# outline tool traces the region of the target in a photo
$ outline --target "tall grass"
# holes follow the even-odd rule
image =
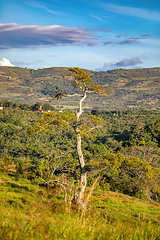
[[[57,240],[70,239],[87,240],[85,239],[94,240],[160,240],[160,205],[145,201],[141,201],[136,198],[117,193],[101,191],[95,188],[93,193],[93,188],[89,189],[86,194],[88,204],[84,214],[77,206],[64,203],[64,196],[59,191],[59,189],[49,189],[41,188],[31,184],[28,180],[7,175],[2,172],[0,180],[0,239],[3,240],[34,240],[48,239]]]

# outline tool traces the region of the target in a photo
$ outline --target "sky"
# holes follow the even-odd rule
[[[36,69],[47,67],[78,67],[98,71],[105,71],[120,68],[128,69],[141,68],[160,67],[160,0],[66,0],[4,0],[0,2],[0,66],[9,66],[24,67]]]

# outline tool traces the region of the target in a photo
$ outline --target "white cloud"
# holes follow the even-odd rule
[[[10,63],[10,61],[8,59],[4,58],[1,60],[0,61],[0,66],[10,66],[14,67],[14,65]]]

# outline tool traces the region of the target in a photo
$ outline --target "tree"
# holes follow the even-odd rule
[[[44,103],[42,106],[42,110],[46,111],[49,110],[54,110],[54,108],[47,102],[48,103]]]
[[[102,85],[98,84],[94,84],[94,82],[87,73],[83,70],[77,67],[67,69],[72,73],[64,78],[69,78],[75,90],[81,90],[81,94],[74,94],[80,97],[79,104],[79,111],[75,114],[67,112],[61,113],[47,113],[43,115],[43,118],[34,125],[34,128],[30,128],[30,131],[35,132],[39,131],[43,131],[43,130],[51,125],[64,127],[69,127],[69,126],[73,127],[76,135],[77,141],[77,148],[78,160],[80,168],[80,186],[79,191],[74,194],[74,199],[77,203],[83,207],[85,206],[84,195],[85,190],[87,182],[86,171],[86,166],[82,151],[81,143],[81,139],[83,135],[88,135],[93,129],[98,128],[97,123],[101,119],[91,115],[91,119],[86,122],[81,117],[83,112],[82,108],[82,104],[86,97],[88,93],[94,93],[99,95],[103,97],[107,97],[109,92],[113,92],[113,89],[103,89]],[[52,99],[59,99],[63,97],[67,97],[67,92],[60,90],[56,86],[56,90],[52,94]]]
[[[33,111],[36,111],[41,110],[42,104],[43,103],[38,102],[35,104],[31,106],[33,107],[31,107]]]

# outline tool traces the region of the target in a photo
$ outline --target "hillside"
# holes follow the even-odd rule
[[[101,99],[97,96],[93,95],[87,98],[84,104],[85,108],[94,108],[106,110],[121,109],[131,108],[134,109],[144,107],[148,109],[153,109],[160,110],[160,106],[159,102],[160,96],[160,68],[148,68],[146,69],[136,69],[128,70],[120,69],[104,72],[87,71],[95,82],[101,84],[105,87],[112,87],[115,91],[106,99]],[[31,69],[12,67],[0,67],[0,78],[1,90],[0,88],[1,99],[5,99],[21,103],[34,103],[43,101],[44,102],[50,100],[50,95],[55,86],[59,87],[59,89],[63,89],[72,95],[73,91],[70,82],[68,78],[64,78],[61,76],[69,74],[67,68],[61,68],[55,67],[35,70]],[[52,105],[70,108],[76,108],[76,97],[70,97],[70,98],[52,102]]]
[[[14,164],[6,159],[0,162],[0,230],[0,240],[12,239],[16,240],[20,239],[29,240],[35,240],[54,239],[59,240],[63,239],[82,240],[86,239],[93,240],[99,239],[104,240],[108,239],[113,240],[117,239],[130,240],[159,239],[160,233],[159,217],[160,215],[160,205],[152,202],[139,200],[133,197],[109,191],[102,191],[96,186],[88,201],[88,209],[84,212],[79,211],[77,206],[64,202],[64,195],[60,188],[53,186],[49,188],[40,187],[30,181],[18,172]],[[90,194],[90,189],[88,188],[86,195]]]

